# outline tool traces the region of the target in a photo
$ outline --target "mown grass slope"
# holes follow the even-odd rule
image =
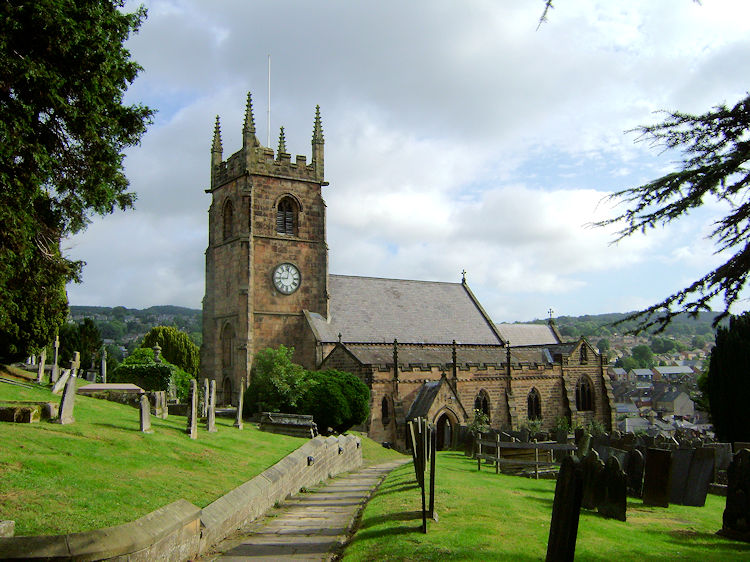
[[[390,474],[364,510],[360,527],[344,554],[344,560],[538,560],[545,559],[555,482],[495,474],[493,469],[477,472],[475,462],[456,452],[442,452],[437,455],[436,506],[440,522],[428,521],[428,535],[421,534],[420,496],[411,463],[399,468]],[[714,534],[721,527],[725,498],[709,495],[705,507],[672,506],[666,509],[643,506],[640,500],[628,498],[627,522],[605,519],[594,512],[581,510],[576,555],[576,560],[750,560],[750,544],[732,541]]]

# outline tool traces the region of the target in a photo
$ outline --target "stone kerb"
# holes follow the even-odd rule
[[[0,538],[0,550],[3,558],[18,559],[58,559],[97,560],[125,556],[131,561],[170,560],[186,560],[198,550],[200,526],[200,508],[182,499],[156,510],[135,521],[118,526],[65,535],[43,536],[23,536],[11,538]]]
[[[246,525],[260,516],[277,502],[281,501],[298,492],[302,487],[309,487],[340,473],[358,468],[362,463],[362,451],[359,445],[359,439],[353,436],[325,437],[318,436],[261,473],[261,474],[225,495],[203,509],[201,520],[201,552],[204,552],[232,532]],[[312,464],[308,464],[308,456],[313,458]],[[339,455],[339,446],[344,451]]]

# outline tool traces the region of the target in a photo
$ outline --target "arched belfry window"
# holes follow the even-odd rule
[[[232,354],[234,335],[234,331],[231,324],[227,323],[223,328],[221,334],[222,365],[222,368],[227,368],[233,366],[233,354]]]
[[[296,201],[292,197],[286,196],[280,200],[277,207],[276,220],[276,231],[278,234],[293,235],[297,235],[299,209]]]
[[[576,387],[576,408],[580,411],[589,411],[593,410],[593,405],[592,386],[588,377],[584,375],[578,381]]]
[[[225,204],[223,210],[222,216],[223,226],[223,238],[225,239],[229,238],[233,235],[234,231],[234,226],[233,207],[232,202],[228,200]]]
[[[489,421],[490,413],[490,403],[488,394],[485,390],[481,390],[475,399],[474,409],[479,411],[486,415]]]
[[[541,410],[541,398],[539,393],[536,388],[532,388],[528,395],[527,400],[527,416],[529,420],[534,420],[541,419],[542,415]]]
[[[384,427],[386,424],[387,426],[390,421],[391,414],[389,401],[387,396],[383,398],[381,404],[381,416]]]

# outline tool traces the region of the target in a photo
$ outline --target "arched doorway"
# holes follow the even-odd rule
[[[223,386],[222,391],[223,389],[222,398],[223,404],[228,406],[232,404],[232,383],[229,377],[225,377],[223,382]]]
[[[436,424],[436,444],[437,450],[444,450],[451,447],[453,442],[453,430],[454,432],[453,424],[448,414],[444,412],[438,418]]]

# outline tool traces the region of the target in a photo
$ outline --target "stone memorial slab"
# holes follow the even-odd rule
[[[107,383],[107,353],[106,348],[102,347],[102,351],[100,369],[101,379],[102,383]]]
[[[723,527],[717,534],[736,540],[750,542],[750,449],[743,448],[735,454],[727,470],[728,480],[726,503],[723,515]]]
[[[209,379],[205,378],[204,377],[202,386],[203,390],[202,395],[202,400],[200,404],[201,408],[200,413],[202,418],[206,418],[208,414],[209,394]]]
[[[670,481],[669,499],[670,503],[683,504],[692,458],[694,453],[694,449],[678,449],[672,452],[672,457]]]
[[[215,422],[216,398],[216,381],[212,379],[210,382],[208,398],[208,409],[206,419],[206,430],[209,432],[216,432],[217,430]]]
[[[191,439],[197,439],[197,411],[198,391],[195,379],[191,379],[190,384],[190,388],[188,402],[187,427],[186,432]]]
[[[644,457],[640,450],[633,449],[628,452],[625,465],[627,477],[627,491],[631,496],[640,498],[642,496],[643,488],[644,464]]]
[[[580,467],[582,474],[582,494],[581,507],[592,510],[597,508],[597,484],[599,476],[604,468],[604,464],[599,458],[598,453],[594,450],[590,450],[589,452],[580,463]]]
[[[53,384],[57,381],[59,374],[59,368],[58,364],[59,354],[59,349],[60,345],[59,336],[56,335],[54,343],[54,361],[50,378],[50,383]]]
[[[713,448],[715,452],[715,475],[720,471],[726,471],[732,460],[732,445],[729,443],[709,443],[703,446]]]
[[[599,478],[603,492],[601,497],[597,506],[599,512],[606,518],[613,518],[622,521],[626,521],[627,493],[626,495],[627,483],[627,477],[625,473],[621,468],[616,456],[611,456],[606,463],[604,469],[600,474]]]
[[[151,417],[150,408],[150,403],[148,397],[143,393],[140,398],[140,431],[144,433],[152,433],[150,415]]]
[[[715,449],[707,447],[702,447],[695,450],[692,459],[683,500],[684,505],[701,507],[705,505],[706,496],[708,492],[709,485],[713,479],[715,460]]]
[[[45,370],[46,358],[46,346],[41,352],[38,365],[37,376],[36,382],[39,384],[42,382]]]
[[[75,399],[75,390],[76,378],[69,376],[65,385],[59,408],[59,417],[56,423],[63,424],[69,424],[74,423],[75,420],[73,416]]]
[[[243,429],[243,412],[244,398],[245,380],[243,376],[241,379],[239,394],[238,399],[238,403],[236,419],[233,426],[241,430]]]
[[[574,558],[583,487],[582,482],[582,473],[580,467],[580,461],[574,456],[563,457],[557,479],[550,526],[546,562],[568,561],[572,562]]]
[[[60,377],[54,384],[52,388],[52,394],[58,394],[63,391],[68,380],[71,376],[71,371],[68,369],[64,369]]]
[[[669,507],[670,481],[672,455],[671,451],[663,449],[649,448],[646,452],[644,472],[643,497],[643,504],[652,506],[665,507]]]

